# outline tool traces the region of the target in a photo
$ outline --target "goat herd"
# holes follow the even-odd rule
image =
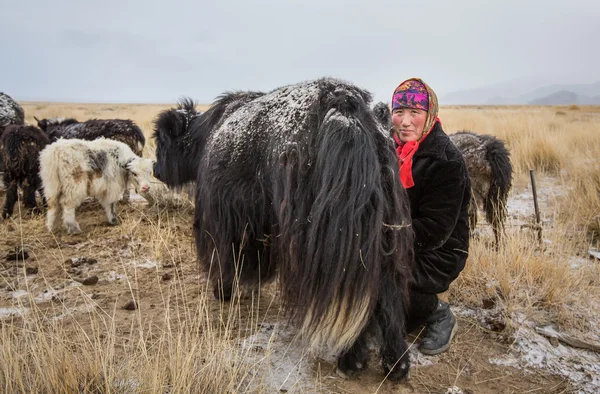
[[[88,195],[97,198],[104,208],[109,222],[116,225],[115,204],[127,192],[129,182],[140,191],[147,190],[152,174],[173,189],[195,183],[195,210],[193,224],[198,261],[213,283],[215,296],[223,301],[230,300],[236,278],[241,285],[261,285],[278,275],[282,303],[311,346],[326,349],[339,355],[338,367],[352,373],[358,360],[352,349],[374,326],[380,334],[382,365],[390,380],[405,378],[410,364],[404,335],[403,299],[411,276],[413,240],[407,194],[399,182],[397,161],[390,136],[390,111],[387,105],[381,103],[372,108],[370,93],[342,80],[326,78],[278,88],[270,92],[231,92],[221,95],[205,113],[197,112],[191,100],[184,100],[176,107],[157,114],[154,124],[156,162],[140,157],[146,140],[139,127],[129,120],[37,120],[38,127],[25,125],[23,110],[10,96],[0,93],[0,155],[6,194],[3,217],[11,216],[21,186],[24,206],[36,210],[36,190],[47,205],[47,226],[55,232],[60,216],[68,233],[81,231],[75,219],[75,209]],[[463,131],[450,137],[463,153],[473,182],[472,225],[476,220],[478,206],[484,209],[497,237],[501,233],[512,172],[508,153],[500,139]],[[244,256],[243,263],[234,256]]]

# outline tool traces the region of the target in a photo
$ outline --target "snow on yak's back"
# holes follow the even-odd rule
[[[199,260],[215,286],[215,295],[223,300],[231,298],[236,275],[242,285],[255,285],[265,282],[278,273],[283,303],[311,346],[337,353],[339,369],[346,374],[355,374],[366,367],[368,354],[365,337],[369,328],[380,327],[383,368],[390,379],[401,379],[408,373],[409,361],[404,334],[404,308],[412,262],[412,235],[407,197],[399,182],[397,160],[390,141],[370,110],[371,94],[348,83],[333,79],[322,79],[279,88],[267,94],[227,93],[220,97],[189,131],[197,165],[197,188],[194,227]],[[171,144],[164,128],[156,133],[157,140]],[[241,249],[243,260],[235,259]]]

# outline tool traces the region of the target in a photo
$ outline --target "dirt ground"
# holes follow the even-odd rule
[[[87,327],[91,311],[114,317],[117,334],[126,338],[132,336],[132,322],[140,317],[144,325],[164,325],[165,308],[175,303],[192,311],[197,303],[206,301],[216,317],[223,305],[206,294],[209,290],[203,273],[199,272],[192,243],[191,211],[167,211],[149,207],[141,198],[135,198],[128,204],[120,203],[118,209],[122,224],[112,227],[107,224],[101,207],[95,201],[87,201],[77,211],[77,217],[82,229],[82,234],[71,235],[61,232],[54,235],[46,230],[43,216],[16,215],[0,225],[0,317],[4,324],[18,324],[19,319],[26,315],[33,304],[49,319],[62,321],[65,327]],[[337,376],[333,360],[304,356],[300,345],[293,345],[293,332],[281,325],[275,286],[267,286],[260,296],[260,313],[262,317],[258,332],[246,333],[240,328],[244,346],[254,346],[258,355],[269,352],[272,366],[268,380],[273,388],[281,392],[386,393],[445,393],[454,386],[466,393],[559,393],[572,392],[571,384],[562,378],[539,370],[527,370],[491,363],[491,359],[504,357],[509,351],[510,344],[473,318],[459,316],[459,331],[450,350],[440,356],[426,357],[411,349],[413,365],[409,379],[402,383],[382,382],[384,376],[375,353],[367,371],[356,380],[347,380]],[[5,256],[20,246],[28,251],[29,257],[24,261],[7,260]],[[252,296],[241,299],[241,310],[253,302]],[[176,315],[171,321],[176,328],[181,322]],[[136,303],[136,309],[126,307],[133,299]]]

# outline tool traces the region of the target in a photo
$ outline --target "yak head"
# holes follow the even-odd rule
[[[41,119],[41,120],[34,116],[34,118],[37,122],[38,127],[47,134],[51,141],[54,142],[61,136],[59,130],[69,125],[79,123],[76,119],[72,118],[66,118],[58,117],[47,119],[48,118]]]
[[[147,192],[150,188],[151,179],[153,170],[153,166],[154,162],[150,159],[136,156],[125,163],[124,167],[126,171],[130,174],[130,179],[131,179],[137,193],[142,192]]]
[[[384,129],[391,135],[392,123],[392,114],[389,105],[383,102],[378,102],[373,108],[373,112],[377,120]]]
[[[154,130],[153,137],[156,143],[156,160],[153,171],[155,177],[170,187],[180,187],[187,183],[195,180],[197,164],[193,162],[194,155],[192,143],[192,137],[193,125],[202,114],[195,109],[195,103],[190,98],[184,98],[178,102],[178,106],[161,112],[154,121]]]

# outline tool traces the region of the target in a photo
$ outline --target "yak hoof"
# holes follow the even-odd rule
[[[2,218],[4,219],[8,219],[11,215],[12,214],[7,211],[3,210],[2,213]]]
[[[119,219],[115,217],[116,218],[113,218],[109,220],[109,224],[114,226],[119,224]]]
[[[388,380],[393,381],[399,381],[405,379],[408,375],[409,369],[410,363],[409,365],[408,357],[403,357],[396,363],[391,363],[383,362],[383,368]]]
[[[215,285],[213,291],[213,295],[214,293],[215,298],[223,302],[227,302],[231,300],[232,296],[232,291],[231,287],[227,286],[223,288],[219,285]]]
[[[81,233],[81,230],[78,224],[76,223],[66,223],[65,225],[68,234],[77,234]]]
[[[348,379],[357,377],[359,373],[366,369],[368,361],[368,355],[366,351],[359,352],[355,352],[351,350],[338,358],[337,365],[336,373],[343,378]]]
[[[33,207],[28,210],[31,215],[40,215],[44,212],[43,211],[41,208],[37,207]]]

